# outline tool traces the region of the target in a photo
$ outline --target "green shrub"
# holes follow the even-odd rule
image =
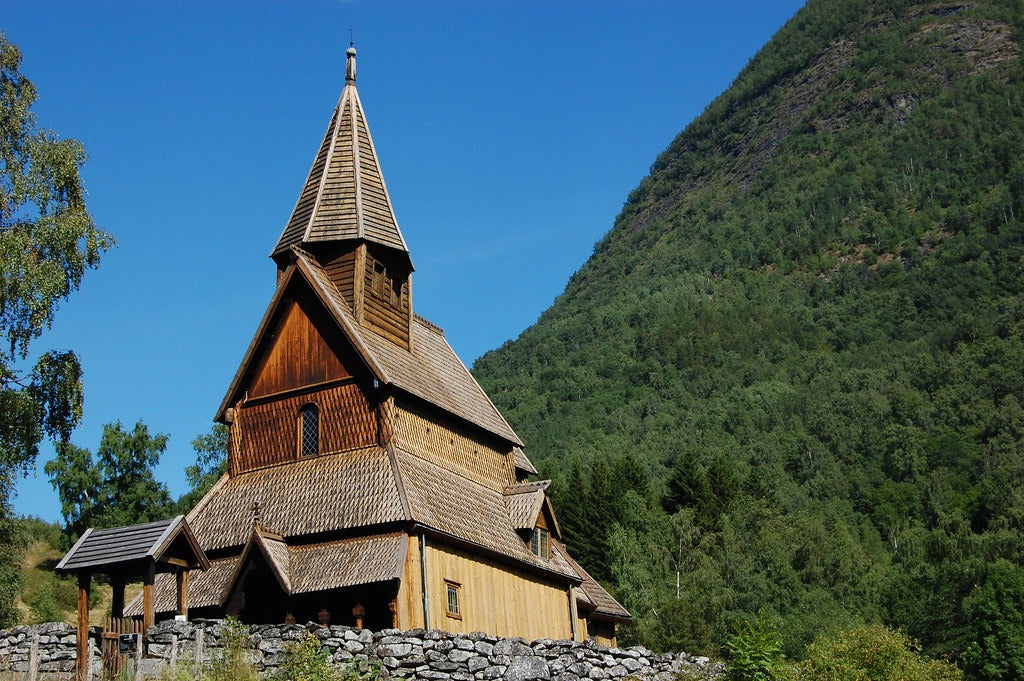
[[[280,681],[341,681],[341,675],[339,670],[331,664],[328,652],[323,649],[321,641],[314,635],[307,632],[304,639],[289,646],[285,652],[285,660],[280,671]]]
[[[776,627],[765,614],[761,613],[754,619],[741,621],[735,634],[729,637],[725,647],[729,655],[728,678],[732,681],[774,681],[789,678],[789,668],[784,659],[782,639]]]
[[[809,646],[807,658],[801,666],[806,681],[959,681],[963,676],[955,665],[943,661],[929,659],[921,654],[919,644],[902,633],[877,625],[861,627],[817,640]]]
[[[204,672],[202,681],[259,681],[259,677],[251,659],[251,645],[248,635],[248,627],[236,619],[229,617],[224,620],[221,632],[221,640],[223,647],[222,657],[214,662],[209,669]]]
[[[278,674],[278,681],[376,681],[382,678],[380,665],[364,659],[355,659],[340,667],[332,664],[329,653],[322,646],[322,642],[313,633],[308,633],[304,639],[289,646],[285,652],[285,660]]]

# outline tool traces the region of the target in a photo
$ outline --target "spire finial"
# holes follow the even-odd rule
[[[355,62],[356,50],[354,47],[354,41],[352,29],[350,27],[350,45],[346,52],[347,57],[346,70],[346,83],[354,83],[356,79],[356,60]]]

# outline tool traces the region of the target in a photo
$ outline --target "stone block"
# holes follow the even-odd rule
[[[474,645],[474,650],[479,654],[488,656],[492,654],[494,648],[493,644],[481,639],[476,639]]]
[[[619,678],[627,675],[628,672],[625,666],[619,664],[611,667],[607,670],[608,674],[611,678]]]
[[[621,666],[623,666],[630,673],[639,671],[643,666],[640,660],[632,658],[625,658],[620,661]]]
[[[406,643],[402,643],[400,638],[393,642],[386,642],[382,639],[382,644],[378,646],[377,654],[381,657],[385,657],[389,656],[399,658],[410,654],[412,650],[412,646]]]
[[[450,661],[458,663],[463,662],[473,657],[476,657],[476,653],[470,650],[457,648],[450,651],[447,656]]]
[[[467,664],[468,670],[474,673],[480,671],[489,666],[488,660],[483,657],[477,656],[469,659]]]
[[[529,681],[535,679],[548,679],[551,677],[549,668],[546,662],[543,658],[533,655],[518,655],[513,657],[503,676],[506,681]]]
[[[477,674],[483,679],[497,679],[502,677],[507,669],[507,665],[491,665]]]

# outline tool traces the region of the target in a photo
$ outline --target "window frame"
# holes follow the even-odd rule
[[[462,584],[445,578],[444,582],[446,589],[446,597],[445,602],[446,616],[453,619],[463,620],[462,607],[462,598],[461,594],[462,588]],[[454,594],[454,600],[455,610],[452,609],[453,602],[452,597]]]
[[[550,531],[544,528],[536,527],[531,532],[529,545],[531,553],[538,557],[549,561],[551,557],[551,552]]]
[[[320,408],[316,403],[311,402],[303,405],[298,412],[298,426],[297,453],[298,459],[319,456],[321,447],[320,428]],[[307,451],[306,442],[307,414],[312,414],[314,417],[313,425],[316,429],[314,434],[315,440],[314,451]]]

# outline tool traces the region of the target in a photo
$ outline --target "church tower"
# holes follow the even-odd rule
[[[292,214],[271,255],[277,264],[279,277],[294,260],[293,246],[297,246],[312,254],[328,274],[350,306],[359,324],[385,337],[406,350],[410,350],[412,315],[411,292],[412,264],[406,243],[398,225],[356,87],[356,50],[351,45],[347,51],[346,83]]]

